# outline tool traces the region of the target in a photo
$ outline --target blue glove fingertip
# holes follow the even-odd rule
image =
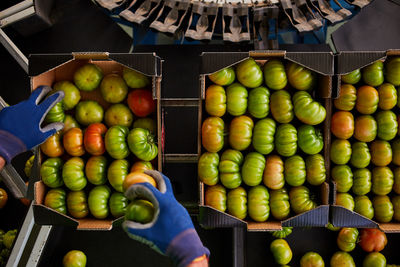
[[[42,85],[43,86],[38,86],[31,94],[29,98],[29,101],[33,101],[37,106],[39,102],[52,90],[50,86],[46,86]]]

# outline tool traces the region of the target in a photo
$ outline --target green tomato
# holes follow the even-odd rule
[[[72,109],[77,105],[81,98],[81,97],[80,93],[78,89],[72,82],[68,81],[61,81],[54,84],[53,89],[56,91],[63,91],[65,95],[63,101],[62,99],[62,103],[64,110],[68,110]]]
[[[378,129],[377,134],[380,139],[388,141],[391,140],[396,136],[398,129],[398,124],[396,115],[391,111],[381,111],[377,113],[376,118]]]
[[[393,140],[391,144],[392,152],[393,156],[392,161],[395,165],[400,166],[400,139],[398,138],[394,140]]]
[[[356,169],[353,173],[353,183],[352,190],[354,194],[359,195],[364,195],[370,192],[372,186],[371,173],[368,169],[365,168],[361,169]]]
[[[17,234],[17,229],[13,229],[15,230],[10,230],[6,232],[3,236],[3,242],[2,242],[6,249],[11,249]]]
[[[350,167],[346,165],[338,165],[334,167],[333,167],[331,172],[332,178],[336,183],[337,187],[337,191],[343,193],[348,192],[351,188],[353,184],[353,174]]]
[[[374,216],[374,210],[373,205],[370,199],[365,195],[361,195],[363,196],[356,196],[354,202],[355,200],[355,204],[354,211],[362,215],[371,220]]]
[[[252,134],[254,125],[253,121],[250,117],[243,115],[242,116],[236,117],[231,121],[229,131],[229,142],[232,148],[236,150],[240,150],[241,151],[246,149],[250,146],[252,139]]]
[[[156,134],[157,132],[157,126],[155,121],[151,118],[139,118],[134,121],[132,129],[133,128],[141,128],[146,129],[150,131],[150,133]]]
[[[383,67],[383,62],[381,61],[377,61],[367,66],[362,69],[362,75],[363,81],[367,84],[371,86],[378,86],[382,84],[384,80]]]
[[[133,128],[130,132],[127,139],[129,148],[135,156],[142,160],[147,161],[151,161],[157,156],[158,152],[158,148],[155,142],[154,137],[147,129],[137,128]]]
[[[100,84],[101,81],[103,77],[103,73],[101,69],[96,65],[91,63],[87,63],[76,70],[74,74],[74,82],[75,84],[80,90],[85,91],[92,91],[96,89]]]
[[[81,190],[82,191],[70,191],[67,195],[67,206],[69,214],[70,214],[75,218],[79,219],[83,218],[87,216],[89,211],[88,208],[87,199],[85,191]]]
[[[290,213],[290,209],[289,196],[286,189],[284,188],[280,188],[282,189],[274,190],[270,190],[270,207],[272,216],[276,219],[280,221],[285,219],[288,218],[288,217]]]
[[[31,172],[34,162],[35,159],[35,155],[33,155],[25,162],[24,171],[25,175],[29,178],[31,177]]]
[[[132,123],[133,119],[133,115],[131,111],[125,104],[119,103],[118,104],[114,104],[112,105],[106,110],[104,118],[105,122],[108,127],[117,126],[115,125],[130,127]]]
[[[277,264],[283,265],[288,264],[291,260],[293,255],[290,247],[286,241],[287,240],[281,239],[276,239],[270,243],[270,249],[273,255],[274,259]]]
[[[89,182],[95,185],[101,185],[106,183],[107,179],[106,171],[107,169],[107,159],[103,156],[93,156],[88,159],[88,160],[85,167],[85,173],[87,178]]]
[[[98,185],[100,186],[96,186],[89,192],[88,203],[90,212],[95,218],[100,219],[104,219],[108,216],[109,212],[108,203],[110,196],[111,192],[110,188],[106,185]]]
[[[147,86],[151,83],[149,78],[143,74],[139,72],[132,69],[126,68],[124,66],[123,71],[123,78],[129,87],[134,89],[143,88]]]
[[[119,103],[123,101],[126,97],[128,93],[128,87],[124,80],[120,75],[113,73],[106,75],[102,80],[100,86],[100,91],[102,96],[104,100],[110,103]]]
[[[318,102],[313,99],[310,94],[304,91],[296,92],[293,97],[294,112],[297,118],[304,123],[310,125],[316,125],[324,121],[326,117],[326,109]]]
[[[63,166],[62,172],[62,176],[65,186],[66,184],[66,187],[73,191],[79,191],[85,188],[85,187],[87,183],[87,179],[85,176],[84,170],[84,166],[85,164],[83,159],[78,157],[71,157]]]
[[[357,168],[364,168],[368,166],[370,162],[371,158],[371,155],[367,144],[363,142],[356,142],[352,144],[352,152],[350,161],[351,165]]]
[[[326,179],[326,171],[324,158],[321,154],[317,154],[313,155],[307,156],[305,163],[306,167],[306,179],[309,184],[316,186],[321,185]]]
[[[342,228],[339,233],[337,239],[337,244],[339,248],[343,251],[348,252],[353,251],[356,246],[356,244],[358,240],[359,233],[357,229],[358,228]]]
[[[45,123],[50,124],[48,123],[59,122],[63,122],[65,118],[65,115],[63,107],[61,102],[58,102],[49,110],[44,120]]]
[[[269,89],[278,90],[285,88],[287,84],[287,78],[284,65],[283,64],[281,60],[277,59],[272,59],[267,61],[267,62],[264,66],[264,73],[265,83]]]
[[[105,138],[105,146],[106,150],[112,158],[117,159],[121,159],[125,158],[130,154],[126,140],[127,134],[128,136],[129,131],[128,127],[124,126],[111,126],[106,133]]]
[[[363,263],[363,267],[386,267],[386,259],[384,255],[378,252],[371,252],[373,253],[369,253],[364,259]]]
[[[48,191],[45,197],[44,204],[46,206],[59,212],[63,214],[67,214],[66,199],[66,193],[64,189],[60,188],[55,188],[57,189],[52,189]]]
[[[75,118],[68,114],[65,116],[64,123],[64,127],[62,131],[62,134],[66,133],[69,129],[74,128],[81,128],[77,121],[76,122]]]
[[[223,87],[216,85],[211,85],[206,89],[205,108],[208,114],[212,116],[215,116],[219,117],[224,115],[226,111],[226,95],[225,90]],[[142,128],[144,127],[140,127],[138,128]]]
[[[198,174],[200,181],[201,181],[206,184],[211,186],[217,184],[219,179],[218,178],[219,172],[218,174],[219,156],[217,153],[206,152],[201,155],[201,156],[198,162]]]
[[[244,219],[247,215],[247,197],[246,190],[241,187],[232,190],[228,193],[227,198],[227,205],[228,213],[240,219]]]
[[[304,255],[303,256],[300,261],[300,267],[324,267],[325,265],[325,264],[322,258],[318,253],[314,252],[309,252]]]
[[[346,252],[340,251],[336,252],[335,252],[330,261],[330,266],[333,267],[356,267],[354,260],[350,254]]]
[[[210,152],[217,152],[221,150],[223,148],[224,144],[225,128],[225,124],[223,120],[221,118],[217,117],[209,117],[203,121],[202,126],[201,136],[202,140],[202,144],[205,149]]]
[[[361,79],[361,73],[360,69],[357,69],[347,74],[341,76],[341,80],[345,83],[352,84],[357,84]]]
[[[276,124],[275,121],[269,118],[264,119],[260,120],[255,124],[252,138],[252,143],[256,151],[262,154],[266,155],[272,152],[274,148],[274,137],[276,128]]]
[[[64,184],[62,177],[62,171],[63,163],[62,159],[58,158],[48,158],[47,160],[42,163],[40,170],[40,175],[42,180],[45,185],[51,188],[55,188],[60,187]]]
[[[87,126],[94,123],[98,123],[102,122],[104,115],[104,111],[102,106],[95,101],[89,100],[87,101],[83,101],[79,102],[75,109],[75,117],[78,122],[83,125]]]
[[[85,267],[86,265],[87,260],[86,256],[82,251],[76,250],[71,250],[64,256],[63,261],[63,267]]]
[[[311,199],[309,190],[307,187],[303,186],[300,186],[296,187],[292,187],[290,190],[289,195],[290,205],[295,213],[298,214],[308,211],[312,210],[312,209],[316,208],[317,204]]]
[[[246,112],[247,108],[247,101],[248,93],[247,89],[240,84],[239,83],[235,83],[231,85],[226,89],[227,109],[228,113],[234,116],[238,116],[242,115]]]
[[[261,185],[257,185],[259,186],[252,187],[249,191],[248,196],[248,211],[250,218],[257,222],[262,222],[266,221],[269,217],[270,213],[269,198],[269,194],[268,190],[265,186]]]
[[[303,184],[305,182],[306,178],[306,169],[304,160],[300,156],[296,155],[290,157],[285,160],[284,172],[285,180],[289,185],[294,186],[299,186]]]
[[[136,199],[129,204],[126,210],[125,216],[125,220],[128,220],[138,222],[144,224],[151,222],[153,220],[155,211],[154,207],[152,203],[146,200]]]
[[[290,85],[295,88],[299,90],[307,90],[311,89],[315,86],[317,78],[316,73],[300,65],[293,62],[289,62],[289,63],[286,67],[287,74]]]
[[[264,87],[258,87],[256,88],[251,90],[249,94],[248,101],[248,110],[250,114],[254,117],[259,119],[264,118],[269,114],[269,102],[270,93],[268,89]]]
[[[243,156],[241,152],[236,150],[229,149],[224,151],[221,157],[218,168],[220,174],[219,179],[220,177],[221,182],[225,187],[229,189],[233,189],[239,187],[242,182],[241,172],[240,171],[240,167],[243,162]]]
[[[351,157],[352,151],[350,143],[348,140],[341,139],[337,139],[332,142],[331,147],[330,155],[331,157],[331,161],[335,163],[340,165],[347,164],[349,161]]]
[[[395,195],[397,196],[392,197],[391,201],[393,206],[394,212],[393,218],[397,221],[400,221],[400,197],[399,195]]]
[[[334,105],[337,109],[345,111],[351,111],[354,107],[356,103],[356,89],[353,85],[349,84],[342,84],[340,87],[340,93],[338,98],[334,99]]]
[[[250,88],[254,88],[258,87],[262,84],[263,80],[263,73],[260,67],[255,61],[254,59],[250,58],[247,59],[239,63],[236,69],[236,74],[238,81],[246,87]]]
[[[111,163],[108,169],[107,174],[107,178],[109,182],[114,189],[119,192],[123,192],[123,183],[125,179],[128,174],[129,163],[126,159],[122,159],[120,160],[116,160]]]
[[[265,168],[265,160],[264,156],[257,152],[250,152],[250,153],[246,155],[242,168],[242,176],[243,182],[247,185],[251,186],[255,186],[261,183],[263,177],[263,173]]]
[[[400,57],[393,57],[393,58],[387,61],[386,62],[385,71],[386,69],[385,77],[387,81],[395,86],[399,86],[400,84]]]
[[[337,193],[336,198],[336,205],[341,206],[349,210],[353,211],[355,206],[353,197],[350,194],[346,193]]]
[[[289,124],[282,124],[277,127],[275,135],[275,146],[277,151],[280,155],[285,156],[287,157],[292,156],[296,153],[297,149],[297,131],[295,127],[293,125]]]
[[[272,234],[273,237],[278,238],[285,238],[291,234],[292,232],[293,227],[282,227],[282,230],[273,231]]]
[[[270,105],[271,113],[273,117],[277,122],[282,123],[288,123],[293,120],[294,116],[293,107],[290,94],[285,90],[281,90],[274,92],[271,96],[270,101]]]
[[[218,85],[222,86],[226,86],[232,84],[235,79],[235,72],[233,68],[234,67],[228,67],[214,73],[208,76],[211,81]]]
[[[118,192],[114,192],[111,196],[109,201],[109,205],[110,211],[113,217],[118,218],[125,215],[129,200],[127,199],[123,193]]]
[[[392,190],[394,182],[394,177],[392,172],[390,168],[388,167],[375,167],[372,171],[372,192],[377,195],[385,195],[389,194]]]
[[[396,168],[395,168],[393,172],[394,174],[394,181],[393,190],[396,194],[400,194],[400,168],[398,167]]]
[[[338,231],[342,228],[338,227],[333,226],[333,224],[329,222],[326,226],[327,229],[331,231]]]
[[[306,153],[307,154],[313,155],[318,153],[322,150],[324,145],[323,138],[321,131],[309,125],[302,125],[298,130],[297,139],[298,137],[298,144],[302,151]]]
[[[381,223],[386,223],[391,221],[394,214],[393,205],[390,201],[389,197],[385,195],[386,196],[375,196],[372,201],[375,214],[374,213],[376,221],[380,222]]]

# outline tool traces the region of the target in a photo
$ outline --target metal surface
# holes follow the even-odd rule
[[[34,5],[33,0],[27,0],[23,1],[2,11],[0,11],[0,20],[1,20],[12,15],[30,7]]]
[[[197,163],[198,159],[198,155],[196,154],[164,154],[164,162],[167,163]]]
[[[6,34],[1,28],[0,30],[0,42],[8,51],[18,63],[24,70],[27,74],[28,72],[28,60],[27,58],[18,48]]]
[[[199,103],[199,100],[196,98],[165,98],[160,100],[163,107],[197,107]]]
[[[246,246],[245,241],[246,243],[246,228],[240,227],[237,227],[233,228],[233,243],[232,241],[233,247],[233,254],[232,252],[233,258],[233,266],[236,267],[242,267],[246,266],[245,252]]]
[[[11,24],[24,19],[31,16],[35,14],[35,7],[33,6],[26,9],[14,14],[10,16],[0,20],[0,27],[4,27]]]

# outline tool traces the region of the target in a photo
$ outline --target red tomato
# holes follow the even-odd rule
[[[127,102],[129,107],[134,114],[139,117],[145,117],[155,111],[156,103],[155,105],[155,100],[153,100],[151,91],[146,90],[142,89],[138,89],[129,93],[128,96]]]
[[[386,234],[382,231],[378,229],[374,228],[370,229],[362,229],[361,232],[360,239],[359,243],[362,249],[367,252],[378,252],[382,250],[383,250],[387,243],[387,239]]]
[[[333,134],[337,137],[341,139],[347,139],[351,137],[353,135],[354,131],[354,118],[352,114],[350,112],[346,111],[338,111],[333,114],[331,121],[331,130]]]
[[[105,151],[105,145],[103,137],[105,134],[107,130],[107,128],[104,124],[100,123],[93,123],[88,126],[84,134],[84,146],[86,151],[92,155],[97,156],[98,156],[102,155]]]

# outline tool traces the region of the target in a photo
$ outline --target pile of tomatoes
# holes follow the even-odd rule
[[[332,116],[331,125],[331,130],[334,137],[331,146],[331,161],[335,164],[331,171],[331,176],[337,185],[336,203],[369,218],[384,224],[393,220],[400,221],[400,147],[399,114],[400,104],[396,87],[400,85],[400,57],[388,58],[385,63],[377,61],[361,70],[356,70],[341,77],[342,82],[339,98],[334,100],[335,111]]]
[[[53,87],[53,91],[62,90],[65,94],[63,101],[55,105],[48,113],[45,119],[45,123],[63,122],[65,127],[40,146],[42,152],[45,156],[41,163],[40,174],[42,181],[48,188],[44,201],[45,205],[60,213],[79,219],[87,217],[89,213],[97,219],[106,219],[110,214],[116,218],[123,216],[127,209],[129,203],[123,192],[129,185],[127,181],[131,179],[132,174],[146,170],[153,169],[152,161],[157,157],[158,149],[155,138],[157,127],[155,121],[149,117],[155,110],[155,102],[152,98],[151,90],[146,88],[151,84],[150,79],[142,74],[128,69],[123,69],[123,77],[116,73],[109,74],[103,77],[102,69],[94,64],[89,63],[77,69],[74,75],[74,83],[67,81],[58,81]],[[98,101],[93,99],[99,99],[100,94],[102,98]]]
[[[205,92],[205,109],[208,115],[202,123],[201,136],[203,151],[198,163],[198,177],[207,187],[205,193],[205,204],[244,220],[248,215],[253,220],[259,222],[267,221],[271,213],[276,220],[288,218],[291,210],[297,214],[311,210],[317,206],[306,184],[317,186],[325,182],[326,175],[325,162],[322,154],[324,141],[321,129],[326,116],[326,109],[313,96],[317,88],[318,78],[316,73],[293,62],[285,62],[279,59],[270,59],[264,64],[249,58],[232,67],[226,68],[208,76],[210,83]]]

